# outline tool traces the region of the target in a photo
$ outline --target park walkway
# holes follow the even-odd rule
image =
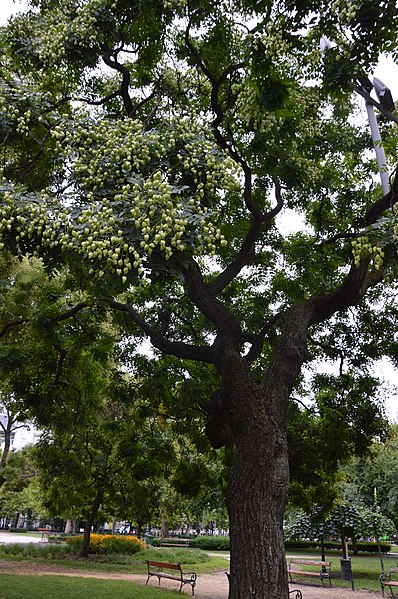
[[[55,564],[39,564],[4,561],[0,560],[0,573],[13,573],[17,575],[53,575],[114,580],[125,580],[144,585],[147,579],[146,575],[139,575],[119,573],[110,573],[84,570],[60,568]],[[379,593],[360,590],[353,591],[350,589],[323,587],[312,585],[299,585],[295,584],[290,587],[302,590],[303,599],[381,599],[381,590]],[[198,599],[228,599],[228,583],[224,569],[210,574],[199,574],[194,596]],[[176,589],[176,583],[164,579],[161,584],[162,588]],[[192,596],[188,587],[183,595],[187,597]],[[158,586],[154,580],[151,584]]]

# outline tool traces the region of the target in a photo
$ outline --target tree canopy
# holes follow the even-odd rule
[[[360,383],[368,373],[368,359],[388,353],[396,363],[395,252],[397,177],[385,196],[375,182],[376,167],[367,130],[356,117],[356,82],[372,69],[381,51],[397,55],[395,2],[298,2],[287,0],[163,0],[132,2],[124,0],[32,0],[28,12],[13,17],[0,34],[0,131],[2,143],[0,230],[2,244],[16,254],[37,253],[53,270],[60,263],[68,266],[77,284],[89,294],[85,302],[95,312],[105,305],[119,312],[126,335],[146,335],[158,351],[199,364],[212,389],[199,405],[208,413],[207,435],[214,447],[235,444],[235,455],[227,493],[231,530],[230,599],[238,599],[254,593],[265,599],[288,597],[281,524],[289,487],[286,434],[288,400],[299,383],[303,364],[324,356],[340,362],[341,373]],[[383,138],[388,148],[388,169],[396,168],[396,129],[388,111],[383,112]],[[303,224],[298,233],[285,232],[290,208]],[[318,42],[325,33],[333,42],[322,57]],[[258,539],[256,551],[249,549],[251,534]]]

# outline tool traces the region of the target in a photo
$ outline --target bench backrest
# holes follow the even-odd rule
[[[165,568],[167,569],[176,570],[180,571],[181,569],[180,564],[165,563],[156,561],[146,560],[148,566],[153,567]]]
[[[290,561],[291,564],[298,564],[309,565],[326,567],[330,567],[332,562],[330,561],[322,561],[306,559],[298,558],[291,558]],[[398,567],[397,570],[398,572]]]

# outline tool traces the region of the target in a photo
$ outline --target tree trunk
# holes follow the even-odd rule
[[[97,494],[90,512],[85,524],[81,554],[81,557],[88,558],[90,540],[91,530],[92,527],[102,501],[104,491],[103,486],[100,486],[97,491]]]
[[[321,559],[322,561],[326,561],[325,544],[324,539],[324,535],[322,535],[320,539],[321,541]]]
[[[285,426],[288,395],[283,385],[269,389],[266,384],[261,386],[251,380],[245,361],[233,351],[226,359],[221,394],[227,421],[235,439],[236,450],[235,459],[228,486],[227,500],[230,522],[231,554],[229,599],[288,599],[288,583],[283,534],[283,516],[289,490],[288,452]]]
[[[169,534],[169,525],[168,520],[167,520],[164,518],[162,518],[161,527],[161,537],[164,538],[168,538]]]
[[[143,533],[143,529],[145,522],[143,521],[138,521],[137,519],[137,536],[140,540],[141,538]]]
[[[261,599],[283,599],[288,597],[288,585],[283,534],[283,515],[288,493],[289,481],[287,448],[284,436],[274,423],[257,423],[254,428],[259,428],[256,435],[252,429],[238,444],[235,462],[229,483],[227,498],[231,533],[231,562],[229,599],[247,599],[254,597]]]
[[[68,518],[65,524],[64,533],[67,534],[72,534],[75,532],[76,528],[76,521],[72,519]]]
[[[4,445],[3,450],[0,461],[0,488],[4,484],[5,480],[4,473],[5,473],[7,461],[11,446],[11,438],[13,430],[12,428],[15,421],[13,415],[7,411],[7,423],[6,427],[2,426],[4,437]]]

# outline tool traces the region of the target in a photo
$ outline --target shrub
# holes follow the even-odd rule
[[[10,527],[9,532],[14,533],[27,533],[28,531],[28,529],[24,528],[11,528]]]
[[[316,540],[307,541],[290,539],[290,540],[285,542],[285,549],[320,549],[320,542]],[[350,542],[347,547],[350,551],[374,553],[378,553],[379,547],[377,543],[373,542],[357,542],[355,545]],[[325,549],[332,550],[341,551],[341,543],[337,541],[325,541],[324,544]],[[380,548],[383,554],[391,551],[391,544],[383,542],[385,543],[380,543]]]
[[[230,540],[228,536],[215,536],[199,536],[191,540],[190,539],[189,547],[196,548],[206,550],[212,550],[229,551],[230,547]]]
[[[146,545],[136,537],[132,535],[125,536],[113,535],[107,535],[91,534],[90,541],[89,552],[98,554],[103,553],[116,553],[132,555],[144,549]],[[65,542],[76,552],[80,552],[82,546],[83,536],[79,535],[65,539]]]
[[[18,555],[26,557],[31,557],[38,558],[42,557],[56,559],[63,557],[70,551],[69,547],[59,545],[55,546],[47,543],[43,544],[33,543],[26,544],[17,543],[13,544],[0,545],[0,554],[13,555]]]

